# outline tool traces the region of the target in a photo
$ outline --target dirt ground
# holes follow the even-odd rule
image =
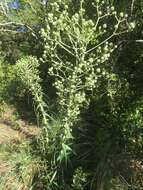
[[[25,120],[20,118],[21,117],[15,117],[15,110],[13,109],[8,109],[1,115],[0,120],[0,147],[4,146],[2,145],[10,144],[12,147],[15,143],[19,142],[23,142],[24,140],[28,141],[32,139],[32,138],[36,136],[40,133],[40,129],[33,125],[34,124],[29,123]],[[10,167],[7,163],[2,161],[3,160],[2,158],[3,156],[1,152],[0,157],[0,177],[9,170],[9,166]],[[23,188],[21,189],[23,190]]]
[[[0,123],[0,144],[2,144],[18,139],[16,140],[21,140],[22,137],[23,139],[22,135],[20,135],[18,131],[14,130],[11,128],[9,128],[11,127],[2,123]]]

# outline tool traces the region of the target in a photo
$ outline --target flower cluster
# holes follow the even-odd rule
[[[95,10],[95,14],[91,16],[87,14],[85,1],[81,1],[77,10],[78,11],[71,11],[71,1],[57,1],[49,5],[51,12],[48,13],[46,29],[41,31],[45,44],[45,50],[43,56],[43,61],[47,62],[49,66],[49,74],[54,77],[55,80],[54,85],[57,90],[57,94],[59,98],[59,103],[64,116],[63,121],[67,123],[71,126],[78,117],[80,113],[80,109],[86,104],[86,106],[91,98],[89,94],[95,93],[100,90],[101,85],[104,81],[107,82],[112,74],[112,66],[108,63],[113,52],[117,48],[116,44],[111,41],[119,35],[120,35],[129,31],[129,29],[134,27],[132,22],[129,24],[127,20],[128,15],[123,13],[117,13],[114,6],[110,6],[104,1],[100,2],[97,0],[93,1],[92,5]],[[110,26],[110,20],[114,20],[114,25]]]

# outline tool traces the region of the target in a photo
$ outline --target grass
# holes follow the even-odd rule
[[[35,179],[39,177],[40,171],[41,169],[40,160],[31,153],[29,142],[25,142],[18,142],[14,144],[9,144],[1,145],[0,148],[0,190],[32,190],[36,186]]]
[[[41,188],[41,179],[41,170],[43,170],[42,166],[43,167],[39,157],[36,155],[34,155],[31,144],[32,144],[34,139],[39,132],[37,132],[38,129],[32,124],[21,118],[18,114],[15,107],[4,102],[0,102],[1,107],[0,124],[0,190],[40,190]]]

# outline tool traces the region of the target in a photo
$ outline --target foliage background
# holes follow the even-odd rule
[[[38,155],[47,170],[42,170],[39,178],[40,184],[42,180],[44,189],[56,190],[69,189],[74,190],[95,189],[100,190],[143,189],[142,163],[143,149],[143,101],[142,96],[143,68],[142,64],[143,60],[143,46],[142,39],[143,35],[142,31],[143,25],[142,19],[143,15],[143,4],[141,0],[131,1],[124,0],[119,2],[115,0],[109,1],[83,1],[49,0],[46,7],[38,1],[24,1],[20,0],[20,8],[13,8],[12,4],[9,8],[1,2],[0,29],[0,41],[1,45],[0,50],[1,54],[0,75],[1,84],[0,89],[0,101],[24,103],[24,107],[29,107],[31,111],[35,109],[35,114],[42,131],[37,140],[32,143],[32,155]],[[85,52],[97,45],[109,36],[119,20],[126,17],[128,13],[127,21],[119,27],[119,34],[113,38],[102,44],[96,49],[85,55]],[[94,32],[95,19],[99,15],[105,15],[109,8],[111,12],[118,11],[110,18],[101,20],[98,26]],[[101,10],[96,11],[97,4]],[[135,29],[131,28],[135,22]],[[128,30],[122,34],[123,29]],[[72,54],[76,55],[76,59]]]

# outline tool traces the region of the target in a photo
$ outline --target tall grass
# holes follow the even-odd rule
[[[40,160],[31,153],[30,149],[29,142],[21,142],[20,144],[16,145],[16,144],[12,146],[11,144],[1,145],[0,150],[0,189],[3,190],[8,190],[6,189],[15,190],[19,190],[34,189],[37,184],[35,183],[37,178],[37,182],[40,175],[40,173],[41,167]]]

